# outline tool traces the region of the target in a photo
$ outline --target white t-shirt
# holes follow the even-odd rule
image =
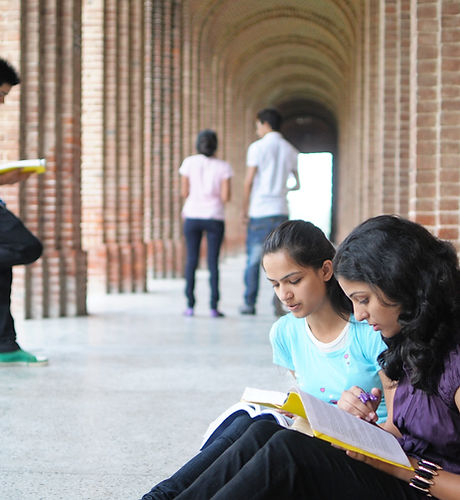
[[[277,215],[288,215],[288,207],[286,197],[288,190],[286,186],[287,180],[290,174],[297,171],[297,164],[299,151],[286,140],[276,131],[271,131],[250,145],[247,152],[247,159],[246,163],[248,167],[257,167],[257,172],[254,179],[250,197],[249,212],[249,217],[263,217]]]
[[[224,205],[221,198],[221,189],[222,181],[233,176],[233,172],[230,164],[222,160],[212,157],[207,157],[201,154],[197,154],[185,158],[179,170],[180,174],[188,178],[190,187],[188,196],[183,206],[182,215],[188,218],[224,220]]]

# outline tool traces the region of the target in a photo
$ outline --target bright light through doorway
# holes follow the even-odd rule
[[[321,228],[329,238],[331,229],[332,180],[332,155],[329,153],[312,153],[308,154],[299,154],[298,167],[300,182],[300,190],[287,193],[290,213],[290,219],[302,219],[311,222]]]

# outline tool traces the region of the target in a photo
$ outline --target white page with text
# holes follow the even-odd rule
[[[391,433],[385,431],[379,427],[358,418],[348,413],[333,405],[324,402],[302,391],[299,391],[305,409],[312,428],[316,431],[336,439],[344,443],[366,451],[372,454],[383,458],[392,462],[396,462],[406,466],[411,467],[407,457],[397,440]]]

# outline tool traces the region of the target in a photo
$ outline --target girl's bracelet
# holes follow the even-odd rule
[[[426,494],[426,496],[431,497],[430,489],[434,482],[433,478],[438,475],[438,471],[443,469],[442,467],[432,462],[422,459],[417,462],[419,467],[415,471],[415,476],[410,479],[409,486],[410,486]]]

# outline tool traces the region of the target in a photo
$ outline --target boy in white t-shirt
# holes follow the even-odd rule
[[[288,219],[288,207],[286,197],[288,190],[298,190],[300,186],[297,168],[297,160],[299,151],[287,141],[283,137],[279,131],[282,121],[281,115],[274,109],[268,108],[262,110],[257,114],[256,127],[257,134],[260,138],[249,146],[247,153],[247,170],[244,185],[242,217],[244,222],[247,226],[247,237],[246,241],[247,261],[244,276],[245,289],[244,296],[244,303],[240,308],[240,313],[254,315],[256,311],[255,307],[258,293],[262,245],[267,235],[281,223]],[[282,308],[278,300],[274,295],[275,314],[281,315]],[[295,186],[287,189],[287,180],[292,174],[296,180]]]

